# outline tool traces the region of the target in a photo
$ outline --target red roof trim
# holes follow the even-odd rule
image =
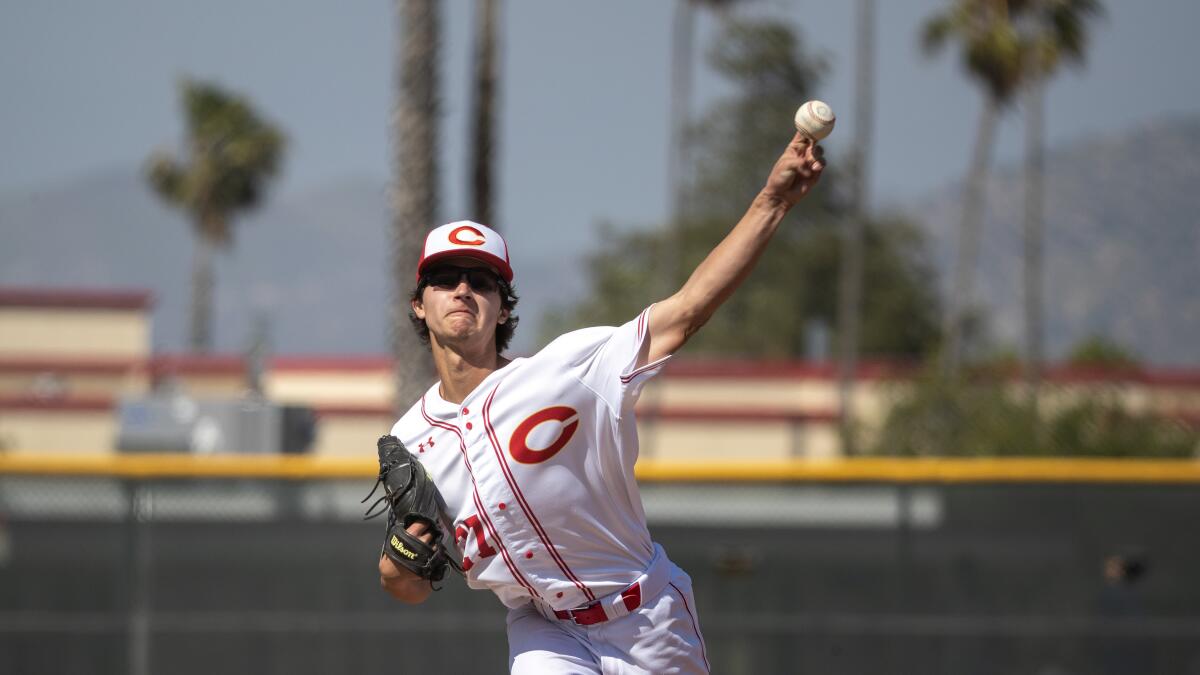
[[[181,353],[156,355],[146,360],[97,357],[30,355],[9,355],[0,357],[0,372],[25,372],[46,371],[112,373],[140,367],[148,368],[152,374],[244,374],[246,366],[244,357],[234,354],[207,355]],[[687,360],[673,359],[665,365],[664,376],[674,379],[737,379],[834,381],[839,377],[835,363],[776,360]],[[1072,366],[1048,367],[1044,372],[1045,382],[1058,385],[1111,383],[1115,385],[1130,384],[1169,388],[1200,388],[1200,368],[1107,369]],[[394,362],[390,357],[377,355],[288,355],[268,359],[267,371],[290,372],[368,373],[390,371]],[[921,368],[914,363],[874,361],[860,364],[857,375],[863,380],[905,380],[918,376]],[[1011,380],[1020,378],[1016,369],[991,375]]]
[[[153,295],[150,291],[115,289],[68,289],[0,287],[0,306],[38,308],[68,308],[91,309],[132,310],[145,310],[153,305]]]
[[[390,357],[376,356],[299,355],[297,356],[281,356],[270,359],[268,364],[269,370],[282,372],[291,371],[347,371],[362,372],[381,371],[390,372],[393,366],[393,361]]]
[[[813,410],[803,411],[787,409],[764,409],[725,407],[721,408],[703,407],[655,407],[647,406],[637,408],[637,414],[642,421],[685,421],[738,423],[747,422],[828,423],[836,422],[841,418],[836,410]]]
[[[32,355],[28,356],[10,356],[0,357],[0,373],[32,373],[49,372],[69,374],[120,374],[138,370],[145,364],[141,359],[125,358],[86,358],[64,357],[52,358],[42,355]]]
[[[675,358],[666,364],[662,375],[679,379],[758,379],[779,380],[794,379],[835,380],[839,377],[837,364],[832,362],[813,362],[789,360],[709,359],[688,360]],[[1183,367],[1175,368],[1100,368],[1063,365],[1050,367],[1044,371],[1044,380],[1056,384],[1089,383],[1138,383],[1152,386],[1175,387],[1200,387],[1200,368]],[[913,362],[893,361],[869,361],[858,364],[857,377],[862,380],[909,379],[921,374],[921,366]],[[1022,377],[1018,368],[994,373],[990,375],[1014,380]]]
[[[838,376],[838,364],[830,362],[816,362],[781,360],[673,360],[666,364],[663,375],[675,378],[752,379],[803,379],[836,380]],[[856,376],[860,379],[896,379],[912,377],[919,372],[919,366],[911,363],[874,361],[859,363]]]
[[[1155,369],[1082,367],[1077,366],[1061,366],[1047,369],[1044,374],[1045,380],[1055,384],[1109,383],[1114,384],[1140,384],[1163,387],[1200,387],[1200,369],[1188,368]],[[1013,379],[1018,376],[1014,370]]]
[[[1152,370],[1144,373],[1144,381],[1148,384],[1166,387],[1200,387],[1200,369],[1177,368],[1166,370]]]
[[[394,411],[388,406],[354,405],[318,405],[313,408],[315,414],[319,417],[382,417],[390,420],[395,417]]]
[[[158,375],[175,373],[180,374],[192,374],[239,375],[244,374],[246,367],[244,358],[236,355],[212,355],[180,354],[178,355],[158,355],[148,360],[148,366],[153,374]]]
[[[0,410],[46,411],[51,412],[63,412],[74,411],[111,413],[115,408],[115,399],[103,397],[47,399],[25,396],[0,396]]]

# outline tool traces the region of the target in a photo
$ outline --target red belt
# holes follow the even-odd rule
[[[596,601],[583,607],[569,610],[555,610],[554,614],[556,618],[563,620],[570,620],[579,625],[590,625],[610,620],[601,601]],[[627,612],[633,612],[641,605],[641,592],[640,583],[636,582],[620,593],[621,600]]]

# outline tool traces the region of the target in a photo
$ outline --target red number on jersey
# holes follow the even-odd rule
[[[569,442],[579,425],[578,411],[568,406],[553,406],[542,410],[528,417],[517,426],[510,439],[509,447],[510,455],[518,462],[532,464],[546,461],[555,455]],[[541,423],[559,422],[558,435],[547,445],[538,449],[530,448],[529,443],[529,436]]]
[[[478,515],[472,515],[464,519],[463,523],[456,526],[455,537],[460,546],[466,543],[468,532],[466,526],[474,532],[480,559],[496,555],[497,551],[487,543],[485,533]],[[464,571],[468,570],[474,565],[474,561],[464,553],[462,564]]]

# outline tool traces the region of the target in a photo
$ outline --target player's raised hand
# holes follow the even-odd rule
[[[820,145],[798,131],[772,169],[762,192],[763,196],[781,201],[789,208],[805,197],[819,179],[825,167],[824,150]]]
[[[805,196],[819,179],[825,166],[824,152],[818,143],[831,133],[836,123],[836,116],[828,104],[819,100],[810,100],[799,106],[794,117],[794,124],[797,132],[770,174],[764,192],[769,200],[782,202],[788,209]]]

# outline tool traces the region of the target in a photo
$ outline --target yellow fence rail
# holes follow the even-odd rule
[[[996,483],[1001,482],[1130,483],[1200,483],[1200,460],[1170,460],[1061,458],[851,458],[831,460],[661,460],[645,459],[636,466],[639,479],[655,482],[694,482],[717,481],[760,482]],[[274,455],[220,455],[146,454],[76,455],[55,453],[11,452],[0,454],[0,475],[87,476],[133,479],[178,478],[255,478],[291,480],[372,478],[377,472],[377,464],[370,458]]]

